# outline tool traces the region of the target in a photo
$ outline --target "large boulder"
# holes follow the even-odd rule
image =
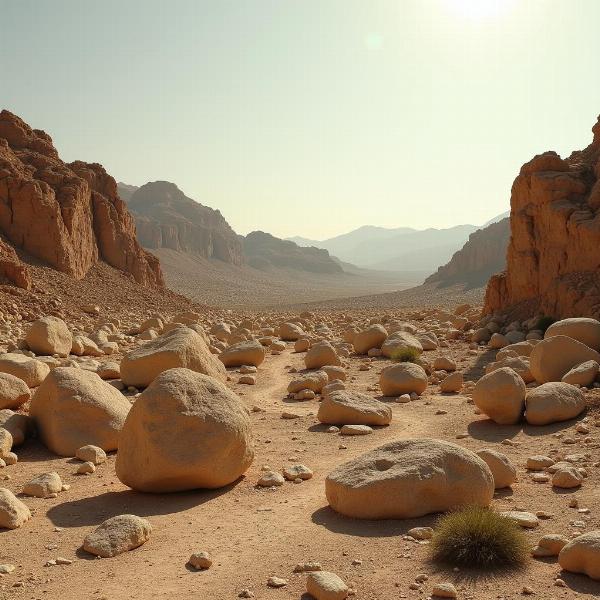
[[[311,346],[304,358],[305,365],[307,369],[318,369],[324,366],[337,366],[341,365],[340,359],[334,347],[328,341],[321,341]]]
[[[225,370],[223,366],[211,352],[202,337],[195,331],[183,325],[179,325],[170,331],[150,341],[143,344],[126,355],[121,362],[120,369],[123,384],[142,388],[146,387],[162,372],[171,368],[184,367],[213,377],[225,379]]]
[[[427,375],[424,369],[419,365],[407,362],[390,365],[381,372],[379,383],[383,396],[398,396],[407,393],[415,392],[420,395],[425,391],[428,381]]]
[[[519,421],[524,410],[526,389],[523,379],[512,369],[508,367],[502,367],[480,378],[477,382],[473,390],[472,398],[475,405],[492,420],[501,425],[515,424]]]
[[[575,366],[562,377],[561,381],[572,385],[589,386],[594,382],[600,370],[600,366],[596,361],[590,360]]]
[[[9,529],[15,529],[20,527],[31,518],[31,513],[28,507],[14,495],[11,491],[6,488],[0,488],[0,528]]]
[[[225,367],[254,366],[258,367],[265,360],[266,350],[257,340],[250,340],[236,343],[223,351],[218,357]]]
[[[107,519],[92,532],[85,537],[82,549],[96,556],[103,558],[113,557],[140,546],[148,540],[152,530],[150,523],[145,519],[129,514],[124,514]]]
[[[317,416],[318,420],[322,423],[336,425],[388,425],[392,418],[392,411],[389,406],[363,393],[353,391],[337,390],[326,395],[320,404]]]
[[[578,341],[595,350],[600,351],[600,321],[592,318],[575,317],[563,319],[552,324],[548,327],[544,335],[544,339],[559,335],[567,336]]]
[[[57,354],[61,356],[68,356],[71,350],[72,344],[72,334],[63,320],[54,316],[46,316],[32,323],[26,335],[25,340],[30,350],[37,354],[44,355],[50,355]]]
[[[326,479],[326,494],[328,502],[335,511],[350,517],[368,519],[406,519],[449,510],[462,505],[488,506],[492,499],[494,491],[494,480],[488,465],[474,453],[453,443],[427,438],[417,438],[394,441],[373,450],[336,468]]]
[[[50,367],[42,361],[17,353],[0,354],[0,373],[7,373],[19,378],[25,382],[31,389],[40,385],[50,371]]]
[[[0,409],[10,409],[17,408],[28,401],[31,397],[31,393],[29,388],[23,380],[8,373],[0,373]]]
[[[582,573],[596,580],[600,580],[600,530],[595,530],[583,534],[575,538],[563,547],[558,556],[558,560],[560,567],[566,571],[576,573]]]
[[[548,382],[528,391],[525,401],[526,405],[525,412],[525,418],[530,425],[545,425],[575,418],[585,410],[586,406],[585,397],[580,389],[567,383],[559,382]]]
[[[116,388],[102,380],[97,374],[83,369],[68,367],[59,367],[52,370],[41,386],[36,391],[31,401],[29,414],[34,420],[41,438],[48,449],[60,456],[75,456],[77,449],[88,444],[96,445],[107,451],[116,450],[118,443],[118,437],[130,407],[130,403]]]
[[[286,341],[296,341],[300,339],[306,335],[301,327],[295,323],[286,322],[280,325],[279,330],[279,336],[281,340]]]
[[[353,343],[354,351],[358,354],[366,354],[371,349],[376,348],[380,348],[387,337],[387,331],[381,324],[373,324],[366,329],[358,332],[354,335],[351,343]]]
[[[176,368],[161,373],[147,389],[139,396],[128,415],[120,437],[116,466],[117,477],[126,485],[138,491],[162,493],[201,488],[220,488],[238,479],[251,465],[254,454],[251,443],[251,422],[240,398],[217,379],[184,368]]]
[[[558,334],[540,341],[533,349],[530,355],[530,371],[538,383],[543,383],[555,381],[561,381],[562,377],[575,366],[590,360],[600,363],[600,354],[596,351],[581,342],[567,336]]]
[[[389,335],[381,347],[383,355],[389,358],[393,358],[399,353],[404,350],[409,349],[413,350],[419,353],[423,352],[423,348],[420,342],[411,332],[400,330]]]

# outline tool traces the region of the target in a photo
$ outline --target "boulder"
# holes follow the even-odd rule
[[[349,588],[339,576],[333,573],[321,570],[309,572],[307,579],[306,588],[309,595],[316,600],[343,600],[348,597],[349,592]]]
[[[329,380],[327,373],[324,371],[319,370],[308,373],[301,374],[290,382],[287,389],[288,393],[296,393],[306,389],[311,390],[314,392],[319,393],[322,391],[324,386],[328,384]]]
[[[419,353],[423,352],[423,347],[417,338],[411,333],[407,331],[399,330],[389,335],[381,347],[383,355],[389,358],[393,358],[398,353],[406,349],[413,349]]]
[[[516,476],[517,472],[515,467],[510,461],[507,456],[495,450],[484,448],[476,453],[487,464],[491,471],[494,479],[494,485],[495,489],[500,489],[510,487],[516,480]]]
[[[529,361],[526,357],[520,356],[505,356],[505,357],[487,365],[485,371],[488,374],[498,369],[507,367],[518,373],[526,384],[535,380],[531,373]]]
[[[600,351],[600,321],[592,318],[577,317],[573,318],[568,318],[560,320],[550,325],[546,330],[544,337],[545,339],[559,335],[566,336],[576,340],[597,351]]]
[[[31,518],[31,513],[28,507],[16,497],[11,491],[6,488],[0,488],[0,528],[7,529],[16,529],[20,527]]]
[[[479,379],[474,388],[472,396],[474,404],[491,419],[497,423],[502,425],[515,424],[520,420],[525,404],[526,387],[521,377],[511,368],[503,367],[488,374]]]
[[[4,458],[11,452],[13,445],[13,439],[12,435],[8,430],[4,428],[0,428],[0,458]]]
[[[440,391],[443,393],[456,393],[460,392],[463,386],[463,374],[457,371],[450,374],[443,379],[440,384]]]
[[[577,573],[582,573],[596,580],[600,580],[600,530],[594,530],[586,533],[575,538],[563,547],[558,556],[558,562],[561,568],[568,572]]]
[[[494,492],[494,480],[488,465],[474,453],[455,444],[435,439],[417,438],[394,441],[373,450],[336,468],[326,479],[326,494],[328,502],[335,511],[350,517],[368,519],[401,519],[416,518],[432,513],[446,511],[462,505],[489,506]]]
[[[388,425],[392,418],[392,412],[389,406],[361,392],[339,390],[331,392],[325,396],[319,406],[317,417],[321,423],[336,425]]]
[[[171,368],[182,367],[217,378],[224,379],[226,375],[225,369],[221,363],[211,352],[201,336],[193,330],[183,325],[180,325],[170,331],[138,347],[126,355],[121,362],[120,371],[123,382],[126,386],[146,387],[162,372]]]
[[[61,456],[74,456],[78,448],[88,444],[96,445],[107,451],[116,450],[118,438],[131,404],[116,388],[102,380],[96,373],[72,367],[59,367],[54,369],[36,391],[31,401],[29,414],[34,420],[43,443],[53,452]]]
[[[456,371],[457,366],[455,361],[443,356],[439,356],[435,358],[433,365],[433,369],[436,371],[440,370],[444,370],[450,372]]]
[[[31,397],[31,393],[29,388],[23,380],[15,376],[8,373],[0,373],[0,409],[10,409],[17,408],[27,402]]]
[[[145,543],[149,538],[153,528],[146,519],[130,514],[124,514],[107,519],[92,532],[85,537],[83,544],[83,550],[102,558],[113,557],[138,547]]]
[[[334,347],[328,341],[321,341],[311,346],[304,358],[305,365],[307,369],[318,369],[326,365],[339,366],[341,363],[340,359]]]
[[[371,349],[381,347],[387,337],[387,331],[381,324],[374,324],[365,329],[354,334],[350,343],[353,343],[354,351],[358,354],[366,354]]]
[[[75,457],[80,460],[86,462],[90,462],[96,465],[106,462],[107,458],[105,451],[101,448],[93,445],[87,445],[77,449]]]
[[[586,406],[585,398],[581,390],[569,384],[561,382],[548,382],[528,391],[525,401],[526,405],[525,412],[525,418],[530,425],[545,425],[575,418],[585,410]]]
[[[24,443],[28,433],[32,431],[33,427],[31,418],[29,416],[15,412],[9,409],[2,409],[0,412],[0,427],[9,431],[13,439],[13,446],[18,446]]]
[[[407,393],[415,392],[420,395],[425,391],[428,381],[426,371],[420,366],[413,363],[406,362],[392,365],[385,368],[381,373],[379,382],[383,396],[398,396]]]
[[[57,354],[61,356],[68,356],[71,350],[72,344],[72,335],[65,322],[60,318],[53,316],[46,316],[32,323],[25,337],[25,341],[30,350],[37,354],[44,355],[52,355]]]
[[[265,349],[257,340],[241,341],[229,347],[221,353],[218,357],[225,367],[237,367],[245,365],[254,366],[258,367],[263,362],[266,355]]]
[[[279,330],[279,336],[281,340],[286,341],[296,341],[306,336],[305,332],[303,330],[300,326],[295,323],[286,322],[280,325]]]
[[[591,386],[599,372],[600,366],[596,361],[590,360],[575,366],[571,369],[562,377],[561,381],[572,385]]]
[[[0,373],[7,373],[19,378],[25,382],[31,389],[40,385],[50,371],[50,367],[43,362],[18,353],[8,353],[0,355]]]
[[[128,415],[120,437],[116,465],[117,477],[126,485],[138,491],[159,493],[204,488],[220,488],[237,480],[250,467],[254,454],[251,443],[251,423],[244,405],[238,396],[217,379],[187,369],[177,368],[163,372],[155,380],[137,399]]]
[[[60,476],[55,472],[47,472],[37,476],[28,482],[23,488],[23,494],[30,496],[41,498],[46,498],[53,497],[61,491],[63,485]]]
[[[533,349],[530,356],[530,366],[531,372],[537,382],[542,383],[557,381],[561,381],[562,377],[575,366],[587,361],[592,360],[600,364],[600,354],[579,341],[563,335],[554,335],[539,342]]]

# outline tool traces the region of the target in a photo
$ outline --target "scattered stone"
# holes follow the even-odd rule
[[[83,549],[90,553],[103,558],[112,557],[138,547],[145,543],[149,538],[152,528],[148,521],[135,515],[125,514],[107,519],[92,532],[85,537],[83,544]]]
[[[213,563],[212,558],[208,552],[202,551],[200,552],[192,553],[188,561],[188,564],[197,570],[205,570],[211,567]]]

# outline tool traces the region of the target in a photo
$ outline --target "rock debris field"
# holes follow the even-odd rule
[[[47,315],[27,323],[12,312],[1,315],[0,362],[0,598],[90,600],[165,598],[338,600],[349,597],[368,600],[437,598],[496,599],[536,596],[545,600],[600,596],[600,321],[575,317],[550,324],[536,317],[514,323],[497,315],[482,318],[480,306],[465,305],[414,310],[375,309],[241,312],[218,310],[148,313],[134,320],[97,305],[80,307],[80,319]],[[519,567],[498,569],[493,562],[483,568],[442,563],[431,552],[440,535],[441,515],[474,506],[497,514],[527,542],[527,556]]]

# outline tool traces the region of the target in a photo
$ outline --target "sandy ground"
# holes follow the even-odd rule
[[[562,573],[555,560],[531,560],[521,572],[499,574],[447,570],[429,562],[427,544],[403,540],[402,535],[415,525],[433,525],[436,516],[404,521],[360,521],[339,516],[328,507],[324,492],[324,478],[337,465],[387,441],[403,437],[429,436],[454,441],[473,450],[492,446],[507,454],[519,468],[519,482],[510,490],[498,491],[492,505],[497,509],[546,510],[554,516],[526,535],[533,545],[545,533],[581,533],[572,523],[581,520],[588,531],[600,527],[600,477],[594,463],[600,459],[600,427],[586,437],[574,432],[574,421],[547,427],[501,427],[476,414],[464,395],[440,395],[438,386],[430,385],[423,398],[407,404],[392,403],[394,417],[390,426],[363,437],[345,437],[328,433],[316,420],[317,401],[294,402],[285,398],[290,366],[302,368],[302,355],[287,351],[278,356],[269,355],[259,369],[256,387],[231,384],[249,406],[259,406],[263,412],[252,412],[257,459],[244,478],[226,489],[162,495],[140,494],[128,490],[114,475],[114,455],[91,476],[75,476],[78,461],[53,457],[35,440],[18,449],[20,463],[0,471],[0,477],[10,477],[2,483],[17,494],[34,475],[55,469],[72,488],[53,499],[24,498],[35,516],[19,530],[0,532],[0,563],[12,563],[18,567],[11,575],[0,576],[0,599],[131,600],[154,598],[214,600],[235,599],[242,588],[250,588],[258,599],[305,599],[305,575],[293,573],[294,565],[314,559],[355,587],[357,599],[374,600],[427,598],[434,583],[451,580],[458,586],[460,598],[497,599],[520,597],[525,584],[544,600],[600,596],[600,583],[581,576]],[[85,535],[107,517],[130,512],[149,519],[154,529],[150,540],[140,548],[111,559],[96,559],[79,549]],[[583,461],[590,474],[579,491],[557,493],[547,484],[533,484],[524,468],[526,456],[554,451],[561,454],[590,453]],[[314,478],[301,484],[287,483],[277,490],[255,488],[263,464],[278,470],[292,463],[302,463],[314,470]],[[463,341],[442,352],[455,358],[468,379],[478,378],[492,353],[469,354]],[[363,358],[346,359],[349,389],[365,391],[375,383],[386,360],[374,360],[372,371],[358,371]],[[210,551],[215,562],[210,570],[193,572],[185,565],[192,551]],[[271,574],[290,580],[286,588],[268,589],[266,582]],[[408,589],[418,573],[430,575],[420,591]],[[59,557],[74,560],[71,565],[44,567],[45,561]],[[572,496],[592,512],[588,515],[567,507]],[[301,417],[292,421],[280,418],[283,410],[297,412]],[[555,587],[554,579],[560,574],[568,587]],[[500,444],[508,438],[518,446]],[[575,444],[562,443],[567,438],[574,438]],[[462,433],[470,434],[465,439],[455,440]]]

